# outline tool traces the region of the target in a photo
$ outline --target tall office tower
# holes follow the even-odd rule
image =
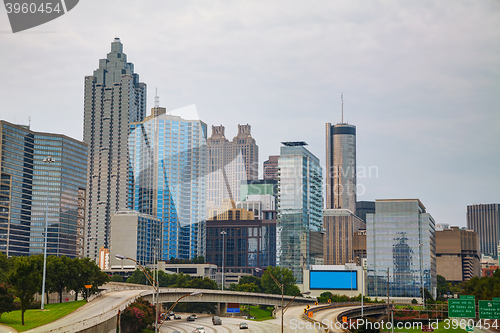
[[[208,138],[207,142],[209,150],[208,154],[209,162],[209,176],[207,206],[213,208],[220,206],[225,199],[236,200],[240,197],[240,184],[242,180],[258,180],[258,147],[255,140],[251,135],[251,125],[238,125],[238,134],[230,141],[226,139],[224,126],[212,126],[212,135]]]
[[[431,292],[437,283],[436,264],[435,222],[430,214],[426,212],[425,206],[417,199],[390,199],[388,200],[376,200],[375,214],[368,214],[366,227],[367,251],[367,275],[368,295],[374,297],[385,297],[387,293],[388,277],[389,272],[389,281],[390,297],[409,297],[414,298],[421,297],[421,288],[422,284]]]
[[[277,178],[277,172],[278,162],[279,156],[275,155],[277,156],[269,156],[269,159],[263,162],[263,179],[266,180],[276,180]]]
[[[369,214],[374,214],[375,212],[375,202],[373,201],[359,201],[357,202],[356,203],[356,216],[357,216],[366,223],[366,215]]]
[[[140,213],[154,216],[163,222],[162,239],[162,257],[165,261],[171,258],[190,259],[196,256],[203,256],[205,250],[204,235],[207,165],[207,125],[199,119],[189,120],[172,114],[198,114],[194,105],[166,113],[166,109],[155,106],[150,115],[140,122],[131,123],[129,143],[133,179],[129,188],[130,194],[134,199],[134,209]],[[155,241],[152,237],[146,245],[152,247]]]
[[[83,239],[86,180],[86,165],[87,147],[83,142],[58,134],[34,132],[28,126],[16,125],[0,120],[0,168],[1,172],[0,187],[0,251],[9,256],[40,254],[44,252],[45,227],[47,221],[47,255],[53,255],[75,257],[83,257]]]
[[[363,220],[362,220],[347,209],[325,209],[323,212],[323,224],[325,231],[324,241],[323,245],[324,249],[324,265],[342,265],[355,262],[354,250],[353,245],[354,245],[353,236],[361,229],[365,229],[366,226]]]
[[[494,204],[480,204],[467,206],[467,227],[478,233],[480,240],[480,244],[481,254],[484,255],[489,256],[495,259],[499,259],[497,248],[500,238],[500,204],[496,203]]]
[[[323,234],[322,211],[323,202],[322,187],[322,169],[318,158],[305,148],[306,142],[283,142],[280,152],[280,156],[278,164],[278,201],[277,205],[278,217],[277,246],[277,265],[291,270],[300,285],[303,281],[303,270],[309,269],[310,265],[323,264]]]
[[[111,52],[107,54],[107,59],[99,59],[99,67],[92,76],[85,76],[84,119],[84,141],[88,146],[87,201],[87,223],[85,229],[86,244],[85,255],[97,261],[99,257],[99,249],[103,246],[109,249],[111,214],[117,211],[132,207],[133,199],[129,193],[128,185],[130,168],[129,163],[128,136],[130,123],[142,120],[146,113],[146,84],[140,83],[138,74],[134,73],[134,65],[128,62],[119,38],[115,38],[111,45]]]
[[[435,232],[436,238],[437,274],[442,276],[448,281],[460,282],[469,280],[475,276],[480,277],[480,259],[479,238],[477,232],[470,230],[462,230],[458,227],[451,227]]]
[[[356,127],[345,123],[333,125],[327,122],[326,127],[326,209],[348,209],[354,214],[356,214]]]

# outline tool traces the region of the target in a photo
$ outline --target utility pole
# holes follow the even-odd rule
[[[389,276],[389,272],[390,268],[388,266],[387,271],[387,313],[388,317],[390,313],[390,289]]]

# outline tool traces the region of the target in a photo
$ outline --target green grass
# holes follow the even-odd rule
[[[257,306],[250,306],[250,308],[249,315],[256,318],[251,320],[260,321],[266,320],[270,319],[273,319],[272,312],[272,307],[269,307],[265,309],[262,309]]]
[[[35,309],[29,309],[24,313],[25,325],[21,325],[21,310],[13,311],[9,313],[3,313],[0,320],[0,323],[13,328],[20,332],[44,325],[54,321],[72,312],[87,303],[84,299],[80,301],[63,303],[47,304],[45,306],[45,310]]]
[[[433,330],[436,333],[459,333],[466,332],[465,330],[460,328],[456,329],[451,328],[451,327],[447,329],[444,328],[445,323],[441,321],[440,320],[438,329]],[[396,329],[395,327],[394,332],[395,332],[420,333],[422,332],[421,328],[417,329]],[[423,325],[428,325],[424,323]],[[385,332],[387,331],[383,331],[381,332]]]

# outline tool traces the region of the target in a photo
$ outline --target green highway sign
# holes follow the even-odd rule
[[[500,299],[499,301],[495,300],[491,301],[481,300],[483,301],[479,301],[479,318],[482,319],[494,319],[492,320],[500,319]]]
[[[448,299],[448,316],[452,318],[476,318],[476,314],[475,299]]]
[[[473,295],[460,295],[460,299],[462,299],[475,300],[475,296]]]

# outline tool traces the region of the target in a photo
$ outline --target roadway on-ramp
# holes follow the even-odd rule
[[[92,326],[92,318],[113,310],[119,308],[144,291],[145,290],[137,290],[129,290],[113,291],[106,293],[66,316],[48,324],[26,331],[28,333],[44,333],[49,332],[52,330],[60,332],[64,332],[64,330],[60,330],[60,328],[80,322],[83,322],[83,327],[87,326],[88,327]]]

